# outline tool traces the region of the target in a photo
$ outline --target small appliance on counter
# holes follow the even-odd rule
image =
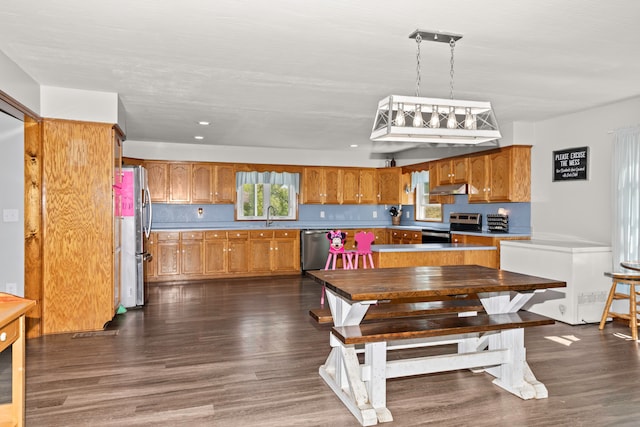
[[[502,214],[487,214],[487,221],[488,231],[494,233],[509,233],[509,220],[508,215]]]

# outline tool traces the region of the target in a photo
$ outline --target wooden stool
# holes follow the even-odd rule
[[[628,320],[633,341],[638,339],[637,297],[640,293],[635,286],[640,284],[640,272],[636,273],[606,273],[605,275],[612,277],[612,285],[604,308],[602,317],[599,326],[600,331],[604,328],[607,318],[610,317],[613,319],[618,318]],[[629,299],[629,314],[612,312],[611,307],[612,301],[621,299]],[[629,294],[616,292],[618,284],[625,284],[630,286]]]

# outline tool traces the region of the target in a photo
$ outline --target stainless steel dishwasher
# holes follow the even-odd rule
[[[324,269],[329,252],[330,242],[326,235],[330,230],[318,230],[301,230],[301,267],[303,271],[310,270],[315,270]]]

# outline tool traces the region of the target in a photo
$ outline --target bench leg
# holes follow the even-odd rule
[[[386,407],[386,366],[387,342],[365,343],[365,366],[369,369],[368,378],[365,379],[369,396],[369,400],[371,404],[376,411],[377,417],[379,422],[392,422],[393,418],[390,411]]]

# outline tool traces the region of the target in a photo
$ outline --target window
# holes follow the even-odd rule
[[[412,185],[415,186],[416,191],[415,218],[418,221],[437,221],[441,222],[443,220],[442,213],[442,205],[429,203],[429,175],[428,171],[423,171],[412,174]]]
[[[273,207],[268,218],[277,220],[290,219],[296,219],[297,205],[296,191],[290,191],[291,187],[287,185],[277,184],[269,184],[261,183],[259,184],[243,184],[238,188],[237,201],[237,220],[266,220],[268,207]]]

